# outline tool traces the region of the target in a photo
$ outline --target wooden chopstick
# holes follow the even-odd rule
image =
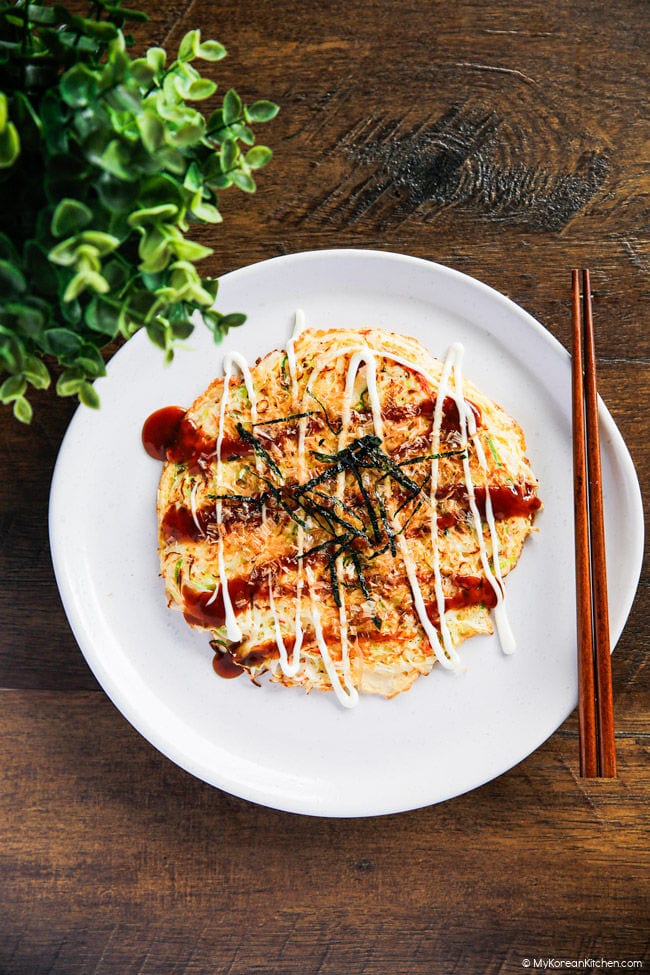
[[[594,332],[589,270],[582,270],[582,304],[580,298],[580,276],[578,270],[572,270],[573,361],[572,380],[575,541],[578,656],[580,775],[587,778],[616,776],[616,764],[605,549]]]

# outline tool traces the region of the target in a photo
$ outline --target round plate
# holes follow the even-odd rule
[[[249,321],[217,347],[201,324],[168,367],[143,332],[136,335],[111,359],[107,376],[96,383],[103,404],[98,412],[79,408],[62,443],[51,490],[50,538],[56,576],[69,621],[87,661],[108,695],[137,730],[173,761],[196,776],[235,795],[286,811],[325,816],[359,816],[391,813],[439,802],[474,788],[506,771],[545,741],[568,716],[577,703],[569,353],[538,323],[505,297],[466,275],[426,261],[384,252],[335,250],[288,255],[235,271],[221,278],[218,306],[222,312],[246,311]],[[476,637],[460,648],[466,670],[459,675],[438,668],[392,701],[364,695],[355,710],[342,709],[333,695],[216,677],[207,635],[190,630],[179,613],[168,610],[157,558],[156,490],[161,468],[140,446],[141,424],[153,410],[168,404],[188,406],[220,371],[224,352],[236,347],[251,362],[287,341],[297,307],[312,327],[379,327],[416,336],[440,359],[454,340],[465,344],[464,374],[522,424],[544,506],[517,568],[507,579],[507,603],[518,646],[514,656],[504,656],[495,637]],[[643,519],[638,482],[627,449],[606,408],[600,406],[612,642],[618,639],[630,610],[641,568]]]

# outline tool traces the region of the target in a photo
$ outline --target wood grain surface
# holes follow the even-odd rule
[[[40,393],[31,428],[18,427],[5,411],[0,418],[0,541],[4,573],[0,596],[0,974],[19,975],[490,975],[519,972],[550,960],[552,970],[604,971],[607,962],[639,961],[638,971],[650,967],[648,744],[650,739],[648,561],[613,664],[619,774],[616,781],[580,780],[575,714],[540,749],[514,769],[478,790],[438,806],[376,819],[333,820],[280,813],[228,796],[180,771],[135,732],[97,686],[67,626],[50,563],[47,522],[49,484],[58,449],[73,410],[72,404]],[[283,111],[264,133],[276,154],[254,197],[223,195],[224,227],[196,235],[216,249],[205,270],[216,275],[281,253],[338,246],[379,248],[434,259],[477,277],[521,304],[569,348],[571,267],[592,268],[601,392],[631,450],[645,497],[650,486],[647,410],[650,383],[649,96],[650,6],[645,0],[549,0],[542,2],[395,0],[255,3],[161,0],[145,4],[153,19],[137,33],[137,46],[173,46],[193,26],[225,43],[230,57],[215,68],[223,92],[233,84],[245,99],[274,98]]]

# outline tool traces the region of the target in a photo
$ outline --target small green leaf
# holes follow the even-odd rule
[[[77,355],[75,362],[77,366],[84,370],[85,375],[90,378],[96,378],[106,375],[106,366],[100,349],[96,344],[92,344],[86,341],[82,347],[81,354]]]
[[[196,219],[210,223],[220,223],[223,219],[221,214],[217,207],[201,200],[191,205],[191,212]]]
[[[76,199],[64,198],[57,205],[51,220],[51,231],[54,237],[68,237],[76,233],[89,224],[93,217],[92,209]]]
[[[132,61],[130,65],[130,71],[131,77],[137,81],[140,88],[148,89],[155,77],[156,71],[146,58],[140,58]]]
[[[192,83],[184,88],[183,98],[194,101],[203,100],[210,97],[217,89],[216,83],[209,79],[204,78],[200,78],[190,82]]]
[[[178,217],[178,207],[170,203],[142,209],[134,211],[128,218],[128,224],[134,228],[147,226],[174,220]]]
[[[77,272],[70,280],[63,294],[63,301],[66,303],[70,303],[77,299],[87,287],[87,272]]]
[[[120,242],[118,238],[110,234],[99,231],[92,230],[88,230],[82,232],[79,236],[80,241],[88,244],[95,248],[100,255],[105,255],[113,251],[118,247]]]
[[[51,378],[48,369],[42,361],[34,356],[30,356],[26,359],[23,371],[24,376],[33,387],[39,389],[45,389],[49,387],[51,382]]]
[[[27,382],[23,375],[14,375],[7,378],[0,387],[0,400],[3,404],[7,404],[22,396],[27,387]]]
[[[82,370],[73,367],[64,370],[59,377],[56,384],[56,390],[58,395],[63,396],[69,396],[77,394],[84,380]]]
[[[68,70],[61,78],[59,85],[63,99],[71,108],[78,108],[86,105],[97,97],[99,91],[98,76],[82,63],[78,63]]]
[[[245,157],[246,164],[253,169],[259,169],[266,165],[271,159],[273,154],[270,148],[260,145],[252,147],[246,154]]]
[[[16,128],[13,122],[9,122],[2,128],[0,128],[0,169],[5,169],[11,167],[17,159],[20,153],[20,139]]]
[[[222,145],[219,155],[222,171],[227,172],[233,168],[239,156],[239,150],[235,141],[229,140]]]
[[[70,18],[73,25],[84,36],[100,42],[108,42],[118,37],[118,31],[115,25],[106,21],[97,21],[76,16]]]
[[[256,191],[256,185],[253,177],[249,174],[241,170],[237,170],[231,173],[233,183],[240,189],[251,194]]]
[[[84,356],[77,356],[75,362],[84,372],[88,376],[94,379],[106,374],[105,366],[102,360],[97,361],[97,359]]]
[[[24,336],[35,340],[39,339],[45,323],[45,318],[43,312],[39,309],[31,305],[18,302],[7,302],[4,307],[6,311],[15,318],[17,330]]]
[[[202,286],[212,295],[213,301],[216,300],[217,295],[219,286],[219,279],[215,278],[202,278]]]
[[[141,261],[139,268],[144,272],[152,274],[159,272],[166,268],[172,256],[169,235],[162,232],[160,228],[154,228],[143,235],[139,245],[138,252]]]
[[[27,399],[23,395],[14,401],[13,410],[14,417],[21,423],[28,424],[31,422],[33,415],[33,410]]]
[[[247,315],[240,313],[231,313],[220,317],[220,328],[226,329],[240,326],[244,324],[247,319]]]
[[[93,385],[88,382],[82,382],[79,388],[78,394],[80,402],[86,406],[95,409],[99,409],[100,405],[100,399]]]
[[[156,319],[148,324],[146,327],[147,335],[153,344],[164,350],[167,346],[167,331],[161,322]]]
[[[146,57],[147,62],[156,74],[164,70],[166,61],[166,50],[160,47],[151,47],[147,50]]]
[[[252,130],[246,125],[241,122],[235,122],[229,126],[228,132],[230,137],[239,139],[247,145],[252,146],[255,142],[255,136]]]
[[[174,338],[180,340],[185,340],[194,332],[194,326],[190,319],[176,321],[171,324],[171,330]]]
[[[233,122],[239,120],[242,114],[242,102],[238,95],[234,89],[230,89],[224,96],[222,109],[224,124],[229,125]]]
[[[84,320],[89,329],[113,338],[117,335],[119,328],[119,309],[112,303],[103,299],[100,295],[95,295],[91,299],[84,312]]]
[[[80,338],[76,333],[64,328],[53,328],[46,331],[43,336],[43,344],[45,351],[55,356],[62,357],[72,356],[80,350],[82,343]]]
[[[195,262],[203,259],[209,256],[213,253],[213,249],[188,239],[182,239],[173,242],[172,247],[179,260]]]
[[[198,57],[204,60],[212,62],[218,61],[224,58],[227,54],[226,48],[218,42],[213,40],[208,40],[201,43],[198,49],[197,54]]]
[[[193,192],[201,191],[202,185],[202,174],[197,162],[192,162],[188,168],[183,181],[183,186]]]
[[[271,101],[265,100],[259,100],[246,108],[245,113],[247,120],[252,123],[263,123],[271,120],[279,113],[279,106]]]
[[[77,237],[71,237],[61,242],[49,251],[48,258],[54,263],[65,267],[74,265],[77,258],[77,254],[78,242]]]
[[[211,134],[224,127],[223,110],[220,108],[211,113],[208,119],[208,132]]]
[[[135,181],[138,177],[131,164],[131,153],[128,147],[117,139],[113,139],[108,144],[101,155],[92,159],[100,167],[118,178],[128,182]]]
[[[144,147],[148,152],[153,153],[162,146],[165,140],[165,127],[158,115],[148,109],[137,114],[136,121],[142,140]]]
[[[176,128],[169,127],[166,132],[166,137],[169,144],[181,149],[190,146],[194,145],[202,140],[205,130],[205,121],[199,113],[193,113],[187,120]]]
[[[181,61],[192,61],[197,55],[198,48],[200,44],[200,30],[196,29],[190,31],[185,34],[180,43],[178,51],[178,59]]]
[[[103,6],[109,13],[111,17],[114,17],[134,23],[145,23],[149,21],[149,16],[145,12],[138,10],[121,6],[120,4],[112,5],[104,3]]]
[[[89,268],[85,268],[74,275],[68,284],[64,293],[63,298],[63,302],[71,302],[78,298],[85,290],[92,290],[98,293],[105,293],[109,291],[109,285],[105,278],[97,271]]]
[[[12,293],[17,295],[25,292],[27,288],[27,284],[23,275],[19,268],[6,260],[0,260],[0,294]]]

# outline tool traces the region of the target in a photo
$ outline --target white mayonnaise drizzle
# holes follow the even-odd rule
[[[474,416],[464,397],[462,372],[463,346],[455,342],[448,350],[437,386],[431,441],[430,527],[435,591],[439,620],[440,634],[428,617],[413,555],[396,519],[391,517],[391,526],[404,566],[417,616],[439,662],[446,668],[456,670],[460,665],[445,617],[445,600],[441,574],[436,492],[438,485],[440,445],[444,398],[452,396],[458,410],[464,479],[483,570],[496,595],[495,620],[502,648],[506,654],[514,652],[515,642],[505,611],[503,582],[499,559],[499,540],[486,476],[486,517],[492,548],[492,568],[484,539],[469,462],[468,445],[471,438],[480,468],[487,474],[488,464],[477,430]],[[271,572],[268,572],[269,599],[281,669],[286,676],[295,676],[300,669],[303,638],[301,604],[306,579],[309,596],[309,614],[324,665],[337,699],[346,707],[356,706],[359,696],[352,682],[348,627],[344,587],[339,587],[341,605],[339,609],[342,678],[330,654],[322,627],[316,579],[310,566],[302,564],[308,530],[297,525],[297,580],[294,648],[289,660],[274,597]],[[295,314],[294,328],[286,346],[294,410],[307,413],[309,393],[319,374],[333,361],[350,354],[346,376],[338,450],[344,449],[348,438],[354,388],[358,370],[364,365],[375,434],[383,441],[383,426],[377,380],[377,357],[388,359],[422,376],[432,390],[436,390],[436,381],[429,373],[413,362],[383,350],[377,353],[366,344],[346,346],[321,355],[315,363],[303,394],[300,398],[294,341],[305,327],[305,316],[299,309]],[[232,351],[224,359],[224,388],[221,403],[216,451],[217,461],[217,490],[222,486],[223,470],[221,457],[229,384],[234,365],[241,371],[251,406],[251,423],[257,423],[257,400],[251,373],[244,357]],[[222,501],[216,500],[219,575],[224,604],[228,640],[240,641],[243,635],[236,621],[227,583],[222,540]],[[304,482],[307,476],[305,451],[307,417],[300,418],[298,436],[298,480]],[[345,471],[340,471],[337,479],[336,498],[342,502],[345,490]],[[339,583],[343,576],[342,558],[338,557],[336,569]],[[191,512],[199,528],[194,495]],[[256,456],[256,465],[260,473],[261,459]]]
[[[274,599],[272,580],[272,575],[269,569],[267,574],[267,578],[269,589],[269,604],[274,622],[274,628],[280,659],[280,665],[282,670],[285,675],[292,677],[296,675],[300,668],[300,646],[295,642],[291,662],[289,662],[286,647],[282,633],[281,626]]]
[[[295,354],[295,341],[300,333],[305,327],[305,316],[303,311],[299,309],[295,313],[293,331],[285,347],[292,386],[292,398],[295,410],[297,409],[298,395],[297,364]]]
[[[197,529],[201,535],[206,535],[200,524],[197,513],[197,493],[200,483],[197,479],[193,485],[190,496],[191,511],[193,520]]]

